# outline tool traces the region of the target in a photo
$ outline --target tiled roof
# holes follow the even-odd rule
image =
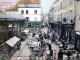
[[[21,3],[28,4],[40,4],[40,0],[19,0],[17,4],[16,5],[12,7],[5,11],[18,11],[18,4],[23,4]]]
[[[40,4],[41,1],[39,0],[20,0],[20,4],[21,3],[27,4],[25,3],[30,4]]]
[[[11,7],[7,10],[5,11],[18,11],[18,4],[14,5],[16,6]]]
[[[1,11],[0,9],[0,13],[4,13]]]
[[[0,13],[5,13],[2,11],[4,11],[3,7],[0,6]]]

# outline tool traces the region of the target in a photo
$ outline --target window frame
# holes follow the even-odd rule
[[[34,13],[37,14],[37,10],[34,10]]]

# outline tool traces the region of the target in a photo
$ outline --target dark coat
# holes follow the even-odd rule
[[[58,60],[63,60],[63,52],[59,51],[61,52],[58,52]]]
[[[53,56],[53,50],[50,50],[50,57]]]
[[[48,44],[49,50],[51,50],[52,49],[51,44]]]

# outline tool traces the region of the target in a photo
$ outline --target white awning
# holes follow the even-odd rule
[[[10,39],[7,41],[6,42],[9,46],[13,47],[20,39],[15,36],[14,37]]]
[[[76,34],[80,35],[80,32],[76,32]]]
[[[25,20],[27,18],[20,14],[12,14],[14,15],[9,15],[15,18],[16,19]]]
[[[0,13],[0,18],[15,18],[7,14]]]
[[[13,20],[17,19],[15,20],[26,20],[26,16],[25,18],[23,15],[19,14],[12,14],[14,15],[10,14],[6,14],[0,13],[0,18],[3,19]]]

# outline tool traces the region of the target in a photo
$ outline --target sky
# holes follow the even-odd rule
[[[49,10],[51,6],[55,0],[41,0],[41,4],[44,15],[46,13],[49,13]],[[14,4],[19,0],[0,0],[0,4],[2,2],[13,2]]]

